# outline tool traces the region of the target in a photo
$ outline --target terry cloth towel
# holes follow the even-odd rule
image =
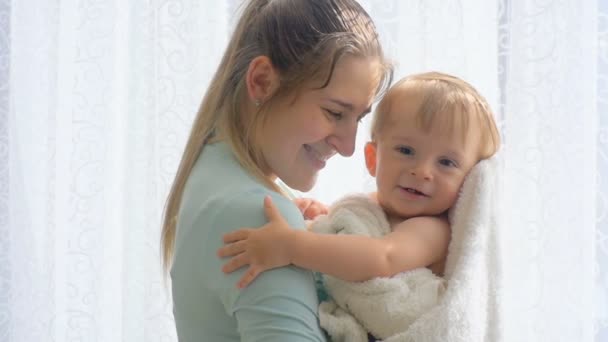
[[[399,274],[391,278],[377,278],[358,283],[344,281],[328,275],[323,275],[324,284],[332,299],[319,304],[320,324],[329,334],[334,342],[368,342],[367,332],[386,342],[502,342],[501,323],[502,314],[499,297],[499,285],[501,281],[501,255],[499,234],[498,185],[500,157],[496,156],[477,164],[465,179],[459,198],[449,214],[452,235],[443,279],[435,276],[426,267]],[[389,232],[389,227],[384,214],[380,208],[364,196],[349,196],[337,202],[330,210],[329,215],[321,217],[313,223],[312,229],[320,233],[357,234],[379,237]]]

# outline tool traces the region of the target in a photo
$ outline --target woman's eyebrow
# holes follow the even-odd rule
[[[329,101],[334,103],[343,107],[347,110],[350,111],[354,111],[354,106],[350,103],[337,99],[330,98]],[[367,113],[371,112],[371,106],[370,106],[363,111],[363,114],[367,114]]]

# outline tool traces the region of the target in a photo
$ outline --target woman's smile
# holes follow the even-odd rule
[[[334,152],[323,154],[321,153],[311,146],[305,143],[303,146],[307,156],[310,161],[315,169],[320,170],[324,168],[327,160],[333,156],[336,153]]]

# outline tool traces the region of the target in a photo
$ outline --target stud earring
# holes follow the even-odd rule
[[[261,103],[262,102],[258,99],[257,98],[254,102],[254,103],[256,107],[260,107]]]

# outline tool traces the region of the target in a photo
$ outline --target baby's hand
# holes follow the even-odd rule
[[[297,206],[303,214],[305,220],[314,220],[317,216],[322,215],[328,215],[328,206],[325,205],[315,200],[307,198],[298,198],[294,200],[294,201]]]
[[[290,254],[289,254],[292,237],[294,232],[271,201],[270,197],[267,196],[264,200],[264,207],[265,213],[269,221],[266,225],[256,229],[248,228],[241,229],[224,235],[223,238],[225,245],[219,249],[217,253],[219,257],[231,257],[229,261],[221,268],[224,273],[230,273],[244,266],[249,265],[246,272],[236,285],[240,288],[244,288],[249,284],[262,272],[270,269],[288,265],[290,264]]]

